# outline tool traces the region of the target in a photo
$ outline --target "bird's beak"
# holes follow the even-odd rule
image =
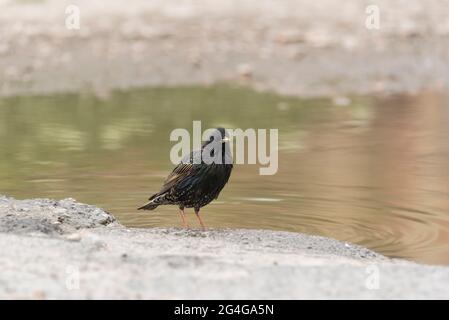
[[[229,137],[224,137],[222,140],[223,143],[228,143],[230,141]]]

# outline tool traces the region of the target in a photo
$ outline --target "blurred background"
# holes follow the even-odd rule
[[[70,197],[105,208],[126,225],[134,227],[179,226],[179,218],[174,207],[162,207],[151,213],[136,212],[136,207],[157,190],[171,168],[169,133],[176,128],[192,129],[192,120],[201,120],[204,128],[221,125],[230,128],[279,128],[279,172],[273,176],[259,176],[258,165],[238,165],[220,198],[204,209],[204,218],[212,228],[260,228],[317,234],[360,244],[391,257],[402,257],[426,263],[449,264],[449,102],[447,91],[449,80],[449,1],[378,1],[292,0],[188,1],[98,0],[94,1],[0,0],[0,194],[21,198],[49,197],[58,199]],[[68,4],[79,8],[79,29],[70,24],[73,11],[66,12]],[[377,26],[372,19],[378,9]]]

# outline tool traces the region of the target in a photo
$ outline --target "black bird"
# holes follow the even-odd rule
[[[200,208],[208,204],[212,201],[217,198],[219,194],[228,181],[233,167],[233,163],[229,145],[229,138],[224,128],[216,128],[207,141],[202,145],[201,150],[195,150],[182,159],[181,163],[177,165],[165,181],[160,191],[149,198],[149,202],[137,209],[140,210],[153,210],[160,205],[178,205],[182,221],[184,227],[188,227],[185,217],[184,208],[193,208],[203,230],[205,226],[199,214]]]

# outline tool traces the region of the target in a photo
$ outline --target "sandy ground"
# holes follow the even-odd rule
[[[262,230],[212,230],[206,231],[174,229],[133,229],[123,227],[109,214],[98,208],[78,203],[71,199],[59,201],[47,200],[32,200],[20,201],[0,196],[0,244],[2,251],[0,258],[0,298],[12,299],[21,298],[46,299],[72,298],[93,299],[105,298],[228,299],[313,299],[372,298],[376,299],[449,298],[449,267],[420,265],[402,260],[391,260],[362,247],[318,236]]]
[[[231,0],[227,1],[159,0],[150,1],[138,0],[72,0],[68,1],[52,0],[31,2],[0,0],[0,95],[86,90],[106,97],[111,89],[142,86],[207,85],[219,82],[236,82],[262,90],[272,90],[285,94],[307,96],[353,94],[383,94],[447,88],[449,81],[449,1],[399,1],[379,0],[375,1],[299,0]],[[65,27],[66,7],[70,3],[80,7],[80,29],[70,30]],[[380,11],[379,29],[370,29],[365,26],[367,5],[375,3]]]

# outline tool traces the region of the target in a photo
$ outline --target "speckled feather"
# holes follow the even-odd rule
[[[150,202],[138,209],[152,210],[161,205],[177,205],[181,208],[193,208],[198,209],[208,204],[219,196],[220,193],[228,181],[233,167],[231,154],[228,146],[223,143],[222,156],[222,160],[223,164],[207,164],[201,161],[201,150],[193,151],[178,164],[166,179],[160,191],[149,198]]]

